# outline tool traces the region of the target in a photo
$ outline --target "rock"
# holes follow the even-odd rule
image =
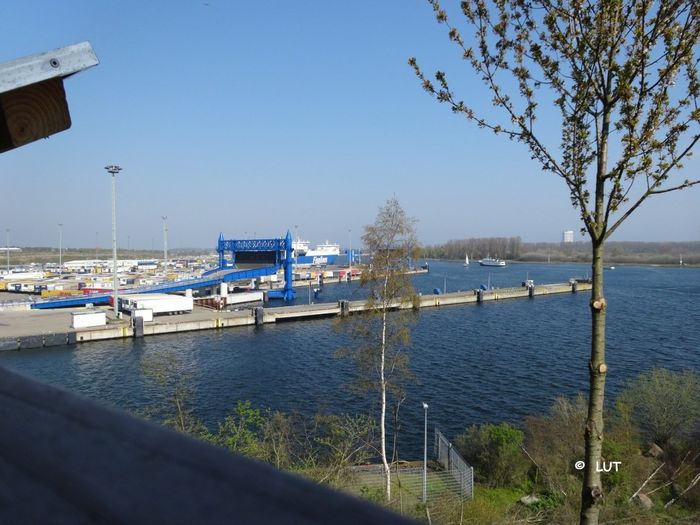
[[[640,493],[635,497],[635,501],[643,508],[647,510],[649,510],[653,507],[653,503],[651,499],[646,494]]]
[[[653,442],[650,447],[645,454],[646,456],[651,457],[658,459],[662,457],[664,453],[663,449]]]
[[[527,506],[531,505],[538,502],[539,500],[538,496],[532,495],[527,495],[522,497],[519,501],[523,504]]]

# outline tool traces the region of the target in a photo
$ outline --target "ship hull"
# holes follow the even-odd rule
[[[338,255],[332,254],[328,254],[324,255],[311,255],[299,256],[294,260],[294,264],[299,265],[322,266],[335,264]]]
[[[485,259],[487,260],[480,260],[479,263],[481,266],[496,267],[505,267],[506,265],[505,261],[499,260],[491,260]]]

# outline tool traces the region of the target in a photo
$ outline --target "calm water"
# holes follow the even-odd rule
[[[350,394],[346,386],[353,378],[353,365],[334,356],[339,347],[352,344],[348,337],[334,328],[336,321],[331,319],[246,328],[157,336],[139,340],[97,342],[76,346],[0,353],[0,365],[129,410],[141,410],[166,395],[164,390],[142,376],[142,364],[157,354],[174,353],[194,389],[192,402],[196,415],[212,426],[230,412],[238,400],[249,400],[257,407],[312,414],[317,411],[352,412],[366,410],[367,402]],[[413,328],[409,361],[418,381],[408,386],[408,395],[402,409],[402,457],[419,457],[422,451],[423,410],[420,401],[429,402],[429,420],[452,438],[471,423],[509,421],[518,423],[524,415],[544,413],[557,395],[572,396],[587,388],[588,335],[590,325],[587,293],[422,310]],[[619,267],[606,273],[606,295],[608,299],[608,399],[629,379],[653,367],[700,370],[700,268]],[[489,280],[497,287],[516,286],[527,277],[537,282],[562,282],[587,273],[587,265],[512,264],[505,268],[463,267],[461,263],[434,262],[430,274],[414,278],[416,289],[427,294],[437,287],[451,291],[472,289]],[[339,298],[362,298],[362,292],[355,283],[326,285],[318,301],[333,301]],[[299,289],[297,303],[308,302],[307,289]]]

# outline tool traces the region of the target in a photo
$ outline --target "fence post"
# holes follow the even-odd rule
[[[472,466],[470,466],[469,469],[470,480],[469,487],[469,498],[473,500],[474,490],[474,485],[473,470],[474,470]]]
[[[439,431],[437,427],[438,426],[434,427],[434,455],[438,460],[438,462],[440,457],[439,438]]]

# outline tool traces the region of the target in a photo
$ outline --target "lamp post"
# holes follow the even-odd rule
[[[59,275],[63,274],[62,273],[62,229],[63,225],[62,223],[58,223],[59,231]]]
[[[117,263],[117,251],[116,228],[116,175],[123,169],[116,165],[109,165],[104,168],[112,175],[112,240],[113,262],[113,303],[115,319],[118,319],[118,286]]]
[[[297,244],[297,248],[293,249],[293,253],[294,257],[293,260],[295,264],[297,263],[297,259],[298,255],[297,253],[299,245],[298,229],[298,225],[296,224],[294,225],[296,241],[293,241],[293,243],[292,247],[294,248],[294,242],[298,243]]]
[[[428,404],[424,402],[422,403],[424,410],[424,462],[423,469],[422,492],[422,500],[425,505],[427,498],[427,420]]]
[[[348,229],[349,240],[348,257],[349,271],[349,275],[350,277],[349,282],[351,282],[352,278],[352,255],[351,238],[351,234],[352,230]]]
[[[163,214],[162,218],[163,222],[163,238],[164,260],[164,268],[168,267],[167,266],[168,257],[167,252],[167,232],[168,234],[167,225],[167,216]]]
[[[9,240],[9,236],[10,230],[11,229],[7,228],[5,229],[6,233],[6,251],[7,265],[6,270],[8,275],[9,275],[10,269],[10,261]]]

